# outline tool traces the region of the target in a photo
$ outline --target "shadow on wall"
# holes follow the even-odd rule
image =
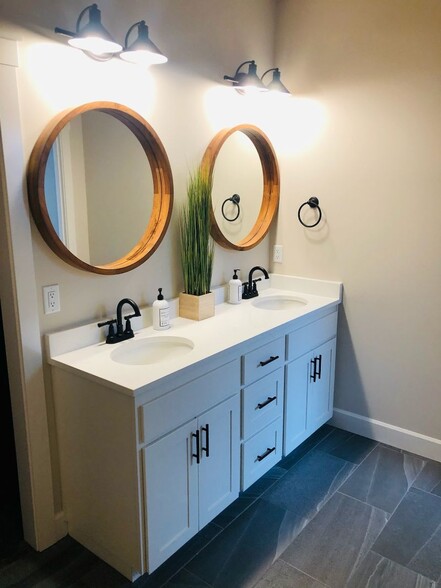
[[[343,302],[339,309],[336,363],[335,388],[334,406],[337,410],[341,406],[346,406],[345,410],[365,417],[369,417],[369,409],[363,384],[352,339],[348,321]]]

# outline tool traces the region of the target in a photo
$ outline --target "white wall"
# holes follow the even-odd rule
[[[276,63],[282,70],[284,83],[296,94],[296,105],[287,121],[287,133],[277,144],[283,185],[276,241],[284,245],[283,273],[342,280],[344,284],[344,303],[340,318],[335,401],[337,408],[441,440],[441,261],[441,34],[441,3],[437,0],[280,0],[278,8]],[[303,229],[296,219],[298,206],[312,195],[319,197],[326,221],[316,230]],[[308,120],[309,110],[317,115]]]

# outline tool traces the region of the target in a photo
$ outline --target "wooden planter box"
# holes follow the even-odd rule
[[[188,318],[194,320],[202,320],[214,316],[215,312],[215,301],[214,292],[211,292],[204,295],[199,296],[182,293],[179,294],[179,315],[184,318]]]

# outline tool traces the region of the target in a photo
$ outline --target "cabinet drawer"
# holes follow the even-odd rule
[[[279,418],[243,444],[242,449],[242,491],[247,488],[258,479],[281,459],[282,441],[282,418]]]
[[[237,359],[212,371],[205,375],[177,388],[155,400],[140,407],[140,443],[149,443],[220,403],[240,391],[240,363]]]
[[[284,387],[284,380],[283,367],[279,369],[247,387],[242,390],[242,435],[243,439],[247,439],[274,420],[283,414]]]
[[[285,357],[285,338],[281,337],[250,352],[242,357],[242,384],[246,385],[268,374],[283,365]]]
[[[288,336],[287,358],[288,362],[310,351],[321,344],[336,336],[337,326],[337,311],[336,311],[311,324],[291,332]]]

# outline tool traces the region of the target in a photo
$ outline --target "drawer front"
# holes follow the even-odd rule
[[[258,479],[281,459],[282,449],[282,418],[279,418],[243,444],[242,449],[242,490],[246,489]]]
[[[324,317],[311,324],[291,332],[288,336],[287,358],[288,362],[310,351],[321,344],[336,336],[337,328],[337,310],[331,314]]]
[[[284,378],[283,367],[275,371],[247,387],[242,390],[242,435],[243,439],[247,439],[283,414],[284,390]]]
[[[240,360],[236,359],[183,386],[177,388],[155,400],[140,407],[140,443],[146,444],[151,442],[220,403],[240,391]]]
[[[246,385],[259,379],[280,367],[284,364],[285,354],[285,340],[283,336],[248,353],[242,357],[242,384]]]

